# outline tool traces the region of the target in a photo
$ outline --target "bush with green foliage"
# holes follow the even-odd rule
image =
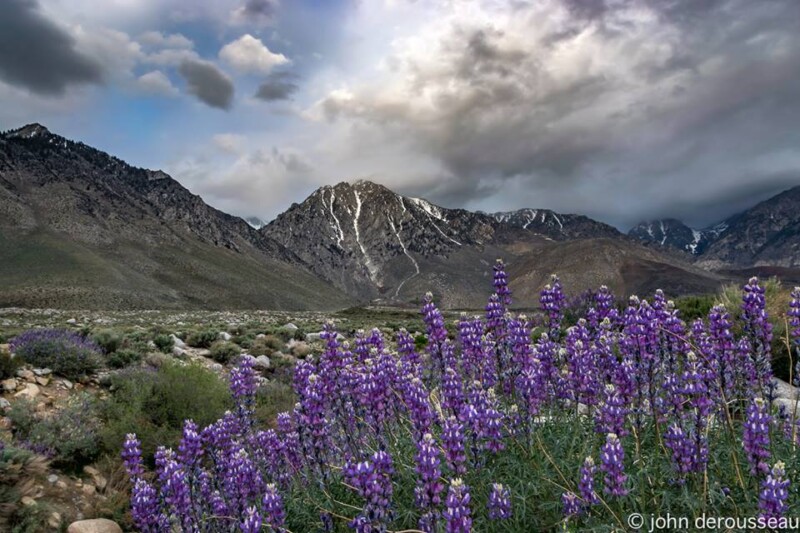
[[[210,352],[210,357],[219,363],[224,364],[228,363],[241,354],[241,348],[233,342],[225,341],[219,340],[221,341],[216,341],[211,345]]]
[[[21,357],[13,357],[8,353],[0,350],[0,380],[7,379],[15,376],[16,372],[24,363]]]
[[[216,331],[210,330],[203,330],[190,333],[186,339],[186,345],[197,348],[209,348],[216,339],[217,341],[218,334]]]
[[[111,368],[115,368],[117,369],[126,367],[138,363],[143,359],[143,355],[140,351],[132,349],[118,349],[118,350],[108,355],[107,359],[107,363]]]
[[[133,428],[142,439],[146,455],[151,458],[158,444],[177,445],[184,419],[192,419],[204,426],[217,418],[232,405],[226,384],[213,373],[199,365],[184,365],[168,362],[157,369],[127,369],[110,378],[112,394],[103,411],[104,427],[101,433],[102,447],[111,454],[117,455],[127,435]]]
[[[256,356],[265,355],[269,356],[278,351],[285,352],[286,348],[285,344],[281,339],[274,335],[265,335],[267,336],[257,338],[252,341],[249,348],[249,354]]]
[[[99,454],[98,439],[99,431],[101,426],[97,401],[89,393],[83,393],[66,398],[65,402],[57,406],[55,412],[44,414],[35,412],[35,405],[31,400],[21,399],[14,402],[8,415],[13,423],[14,438],[34,450],[50,457],[55,465],[68,469],[75,469],[92,461]]]
[[[715,303],[716,295],[690,295],[674,299],[675,307],[679,312],[684,321],[692,321],[698,318],[706,317]]]
[[[35,497],[38,491],[37,485],[47,471],[47,460],[43,457],[25,449],[4,444],[0,440],[0,531],[41,531],[42,529],[29,529],[24,527],[30,520],[26,506],[22,506],[20,503],[23,497]]]
[[[154,337],[153,341],[156,346],[161,352],[166,353],[170,353],[174,346],[174,339],[169,335],[163,334],[159,334]]]
[[[92,341],[75,333],[66,330],[48,329],[35,329],[24,332],[11,340],[11,351],[21,357],[28,363],[37,367],[47,367],[57,374],[61,375],[70,379],[75,379],[92,372],[98,368],[101,363],[99,346]]]
[[[124,338],[122,334],[115,330],[105,329],[97,332],[92,335],[92,340],[102,349],[105,354],[110,354],[118,350],[122,346]]]

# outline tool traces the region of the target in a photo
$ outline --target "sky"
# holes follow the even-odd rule
[[[269,220],[322,185],[367,178],[404,194],[424,197],[440,205],[493,212],[529,207],[584,214],[625,229],[642,220],[674,216],[700,228],[800,183],[800,5],[797,0],[289,0],[1,0],[0,5],[0,131],[38,121],[57,134],[93,145],[140,167],[162,169],[213,206],[233,214]]]

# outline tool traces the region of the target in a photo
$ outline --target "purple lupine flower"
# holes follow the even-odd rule
[[[158,493],[146,480],[138,478],[134,483],[131,499],[131,512],[133,520],[137,527],[144,533],[159,533],[163,531],[168,531],[171,529],[168,518],[160,511],[159,506]]]
[[[570,385],[572,400],[587,405],[596,405],[600,386],[598,381],[599,373],[596,354],[584,319],[580,319],[576,326],[569,328],[565,341],[568,373],[568,381]]]
[[[275,531],[282,531],[286,516],[282,498],[278,492],[275,484],[267,484],[262,501],[265,523]]]
[[[197,465],[200,460],[203,453],[202,446],[202,441],[199,433],[197,424],[191,420],[185,420],[184,425],[183,432],[178,451],[178,460],[186,469],[190,469]]]
[[[416,350],[415,342],[412,336],[402,327],[397,334],[397,349],[400,359],[403,364],[404,373],[415,371],[420,362],[420,357]]]
[[[313,374],[308,377],[307,385],[301,393],[299,426],[302,426],[302,435],[306,435],[310,448],[306,457],[313,459],[323,475],[328,471],[324,467],[330,448],[329,423],[325,416],[325,398],[323,394],[324,383],[317,375]]]
[[[428,292],[424,297],[422,309],[422,319],[425,324],[428,335],[428,352],[435,367],[440,376],[444,373],[444,362],[442,359],[442,344],[447,338],[447,331],[444,326],[444,319],[441,312],[433,301],[433,293]]]
[[[242,533],[258,533],[261,531],[262,519],[256,507],[251,506],[246,509],[244,519],[239,526]]]
[[[496,332],[503,329],[503,318],[506,314],[506,310],[497,294],[491,294],[485,308],[486,314],[486,331]]]
[[[800,287],[794,287],[791,294],[788,313],[789,318],[790,336],[794,344],[800,344]]]
[[[490,520],[502,520],[510,518],[512,513],[511,509],[510,490],[505,486],[498,483],[494,483],[487,502],[488,516]]]
[[[759,496],[759,508],[761,512],[760,516],[765,519],[776,519],[782,517],[788,509],[787,501],[788,497],[788,488],[790,483],[789,479],[785,478],[785,464],[779,461],[773,467],[762,484],[762,489]]]
[[[448,367],[445,372],[441,387],[442,397],[442,408],[446,413],[458,416],[462,411],[465,399],[462,382],[455,369]]]
[[[770,456],[769,448],[770,444],[769,430],[772,416],[768,413],[768,406],[762,398],[754,398],[747,408],[743,437],[743,444],[747,458],[751,468],[751,475],[764,474],[769,473],[769,467],[766,461]]]
[[[456,417],[451,416],[444,422],[441,438],[447,464],[449,468],[457,477],[466,473],[466,455],[465,450],[463,426]]]
[[[615,386],[611,384],[606,384],[604,391],[603,399],[595,414],[595,431],[601,434],[613,433],[619,436],[623,436],[627,435],[627,430],[625,427],[627,412],[626,402]]]
[[[487,393],[488,399],[488,406],[482,414],[484,421],[483,425],[484,431],[483,435],[485,439],[485,448],[492,453],[497,453],[505,448],[503,437],[503,414],[497,407],[497,402],[494,389],[488,389]]]
[[[581,501],[575,493],[571,491],[562,493],[563,515],[568,519],[580,515],[582,510]]]
[[[472,526],[470,507],[470,498],[469,487],[463,483],[462,479],[458,478],[451,481],[446,500],[446,507],[444,512],[445,526],[446,533],[470,533]]]
[[[745,332],[751,343],[752,349],[751,355],[756,372],[759,386],[763,391],[772,380],[771,357],[772,325],[769,320],[766,308],[765,289],[759,283],[759,279],[753,276],[743,288],[742,309],[742,317]]]
[[[165,463],[159,476],[162,481],[161,492],[161,496],[172,512],[179,520],[182,528],[186,531],[194,531],[194,522],[191,509],[192,508],[189,480],[186,472],[180,464],[171,456],[167,454]]]
[[[231,370],[230,377],[230,388],[237,410],[240,420],[244,427],[249,429],[253,421],[252,415],[255,408],[255,397],[258,386],[257,377],[253,368],[254,362],[254,357],[245,355],[241,357],[239,363]]]
[[[595,307],[597,314],[598,325],[608,318],[612,323],[616,318],[616,311],[613,293],[609,289],[609,288],[603,284],[595,294]]]
[[[430,432],[431,425],[434,419],[434,414],[432,410],[428,399],[429,394],[420,378],[409,374],[401,381],[401,391],[406,410],[412,423],[415,439],[419,440],[425,434]]]
[[[481,347],[481,339],[483,332],[483,324],[478,316],[472,320],[467,317],[466,313],[462,313],[458,326],[459,335],[459,339],[461,346],[461,359],[462,369],[466,378],[470,380],[479,378],[483,363],[481,356],[482,352]]]
[[[693,470],[694,462],[694,449],[692,441],[686,434],[678,423],[673,423],[664,435],[665,446],[671,451],[671,457],[673,466],[679,475],[679,482],[683,484],[685,475]]]
[[[580,496],[585,505],[594,505],[600,503],[600,501],[594,487],[594,481],[597,468],[592,457],[590,456],[585,458],[585,460],[580,470],[579,489]]]
[[[508,277],[505,271],[505,266],[502,259],[497,259],[495,264],[493,267],[494,275],[493,284],[495,288],[495,293],[499,297],[500,301],[506,308],[510,306],[512,302],[511,297],[511,291],[508,286]]]
[[[383,532],[392,518],[391,505],[393,490],[391,476],[394,472],[391,456],[383,451],[377,451],[369,461],[356,462],[348,462],[344,468],[344,475],[347,482],[357,490],[360,496],[366,500],[363,511],[351,525],[356,531],[373,532]]]
[[[441,493],[444,487],[441,481],[440,454],[433,437],[430,433],[426,433],[417,444],[416,467],[418,477],[415,492],[416,505],[424,512],[420,522],[420,530],[429,531],[435,527],[437,514],[436,508],[441,504]]]
[[[132,483],[136,484],[136,480],[144,473],[142,462],[140,443],[135,434],[129,433],[126,437],[121,454],[126,471]]]
[[[559,278],[553,274],[551,284],[546,284],[540,295],[540,301],[541,307],[548,320],[548,326],[550,338],[556,340],[560,337],[560,329],[564,314],[564,310],[566,299],[561,286]]]
[[[613,496],[618,497],[627,495],[628,491],[625,487],[627,477],[624,472],[624,451],[621,442],[616,434],[610,433],[607,436],[606,442],[601,449],[601,469],[604,473],[604,492]]]

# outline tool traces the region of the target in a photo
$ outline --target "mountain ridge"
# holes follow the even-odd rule
[[[487,295],[474,288],[484,286],[496,258],[505,258],[521,302],[537,302],[538,292],[554,271],[574,293],[606,284],[621,294],[644,293],[661,286],[673,295],[711,291],[732,278],[681,253],[581,215],[534,209],[489,213],[442,207],[425,199],[398,194],[382,185],[361,179],[321,187],[265,225],[260,219],[236,217],[213,208],[163,171],[138,168],[90,146],[55,135],[39,123],[0,133],[0,277],[0,305],[99,305],[123,307],[187,307],[322,309],[374,302],[406,305],[430,290],[437,294],[444,307],[481,308]],[[787,242],[796,237],[784,224],[761,240]],[[759,253],[769,258],[769,246]]]

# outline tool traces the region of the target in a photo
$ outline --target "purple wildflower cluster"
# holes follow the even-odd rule
[[[293,411],[279,414],[275,429],[262,430],[252,423],[257,382],[251,360],[244,358],[229,374],[236,408],[205,429],[187,421],[177,453],[160,447],[153,476],[143,470],[137,438],[129,435],[122,455],[132,483],[132,516],[141,531],[280,531],[293,518],[283,504],[307,490],[326,495],[345,490],[352,504],[334,509],[315,502],[322,530],[331,531],[341,524],[362,532],[391,531],[399,517],[413,521],[421,531],[471,532],[474,521],[512,519],[512,501],[525,501],[498,478],[485,486],[474,473],[491,469],[506,452],[540,444],[540,430],[552,420],[565,420],[595,433],[586,443],[588,457],[562,489],[563,513],[575,521],[608,507],[609,500],[625,500],[638,485],[631,468],[640,455],[641,435],[653,427],[666,463],[674,470],[674,483],[702,482],[709,460],[709,436],[724,424],[738,424],[751,475],[761,487],[761,511],[770,517],[784,513],[788,479],[780,463],[769,469],[772,418],[770,400],[770,329],[761,286],[753,279],[744,287],[742,327],[735,327],[726,308],[716,305],[707,317],[687,324],[660,290],[649,300],[633,297],[619,308],[607,286],[584,298],[586,316],[567,328],[566,297],[558,277],[542,289],[540,301],[546,332],[534,339],[534,321],[510,311],[511,293],[502,261],[493,267],[493,292],[482,316],[460,316],[451,337],[446,319],[429,293],[421,307],[428,345],[419,351],[410,332],[400,329],[394,343],[377,330],[357,332],[352,343],[342,341],[333,323],[324,325],[322,354],[297,363],[292,381],[298,401]],[[415,478],[413,515],[398,512],[395,499],[412,491],[397,484],[408,476]],[[800,333],[800,290],[795,290],[790,315],[794,338]]]
[[[24,332],[12,339],[10,344],[11,352],[31,364],[38,367],[49,368],[54,372],[69,378],[77,378],[92,371],[100,365],[100,355],[102,351],[98,345],[89,339],[75,332],[58,329],[33,329]]]

